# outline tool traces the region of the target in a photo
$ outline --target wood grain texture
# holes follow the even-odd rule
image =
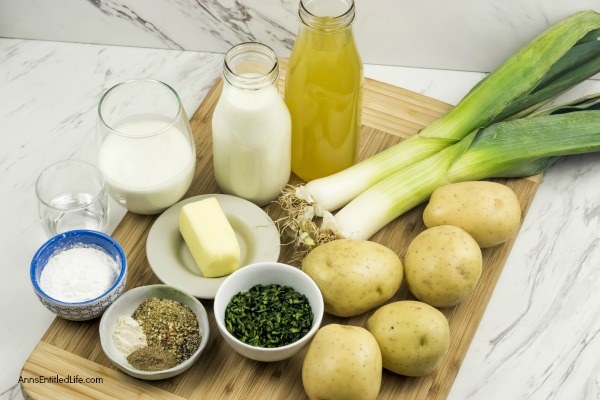
[[[211,333],[206,350],[194,366],[180,376],[157,382],[144,382],[129,377],[116,370],[103,353],[99,344],[98,321],[78,323],[56,318],[23,367],[22,376],[55,375],[63,376],[78,374],[83,377],[103,377],[105,384],[22,384],[24,393],[34,399],[102,398],[111,397],[122,399],[141,398],[230,399],[305,399],[301,378],[301,367],[306,349],[289,360],[273,363],[261,363],[246,359],[233,351],[220,337],[212,313],[212,302],[202,300],[209,314]],[[512,241],[484,251],[484,268],[480,281],[472,294],[465,302],[454,308],[442,310],[450,322],[451,342],[449,354],[434,374],[421,378],[406,378],[384,370],[380,399],[437,399],[446,398],[486,307],[512,246]],[[360,158],[368,157],[414,134],[448,110],[450,106],[430,98],[366,78],[365,85]],[[127,255],[129,264],[127,289],[159,282],[149,267],[145,252],[147,234],[156,217],[127,213],[113,235],[122,245]],[[197,166],[193,182],[186,196],[219,192],[213,176],[210,119],[223,85],[219,82],[210,92],[191,120],[197,149]],[[422,221],[422,205],[393,221],[371,239],[389,247],[402,257],[411,240],[425,228]],[[540,176],[529,179],[500,180],[515,191],[520,201],[524,216],[540,182]],[[339,318],[326,315],[323,323],[342,323],[363,326],[372,312],[354,318]],[[404,283],[399,292],[390,301],[411,298]],[[271,205],[265,209],[274,220],[281,215],[277,206]],[[285,248],[280,258],[283,263],[289,260],[291,249]]]

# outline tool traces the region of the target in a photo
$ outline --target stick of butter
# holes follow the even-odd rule
[[[216,199],[213,197],[184,205],[180,214],[179,229],[196,263],[204,277],[218,277],[230,274],[239,268],[240,258],[240,248],[232,228]]]

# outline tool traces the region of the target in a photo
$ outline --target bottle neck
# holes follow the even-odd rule
[[[223,73],[226,83],[238,89],[254,91],[263,89],[274,86],[277,81],[279,74],[278,60],[274,51],[267,46],[259,43],[249,42],[237,45],[230,49],[225,56]]]
[[[305,27],[319,31],[326,32],[336,32],[345,31],[350,29],[355,16],[355,7],[354,0],[301,0],[299,10],[300,20]]]

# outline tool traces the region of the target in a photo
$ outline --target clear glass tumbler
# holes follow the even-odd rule
[[[154,80],[130,80],[116,85],[107,91],[100,101],[98,108],[99,113],[97,135],[99,149],[98,154],[98,165],[104,176],[110,195],[130,211],[141,214],[153,214],[161,212],[181,199],[187,191],[192,181],[196,164],[195,147],[189,122],[178,95],[173,88],[162,82]]]
[[[64,160],[51,165],[44,169],[37,180],[35,189],[38,200],[38,209],[40,218],[47,235],[51,237],[63,232],[75,229],[88,229],[106,232],[108,226],[109,214],[108,196],[105,190],[103,177],[100,171],[91,163],[79,160]]]

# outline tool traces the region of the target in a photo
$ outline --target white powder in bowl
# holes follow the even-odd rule
[[[64,250],[54,255],[50,258],[40,274],[39,285],[44,293],[56,300],[68,303],[81,302],[99,297],[108,291],[118,277],[118,266],[116,261],[104,251],[93,247],[76,246]]]
[[[147,339],[139,323],[131,317],[126,315],[122,315],[117,320],[115,328],[112,336],[114,345],[117,349],[125,358],[135,351],[147,346]]]

